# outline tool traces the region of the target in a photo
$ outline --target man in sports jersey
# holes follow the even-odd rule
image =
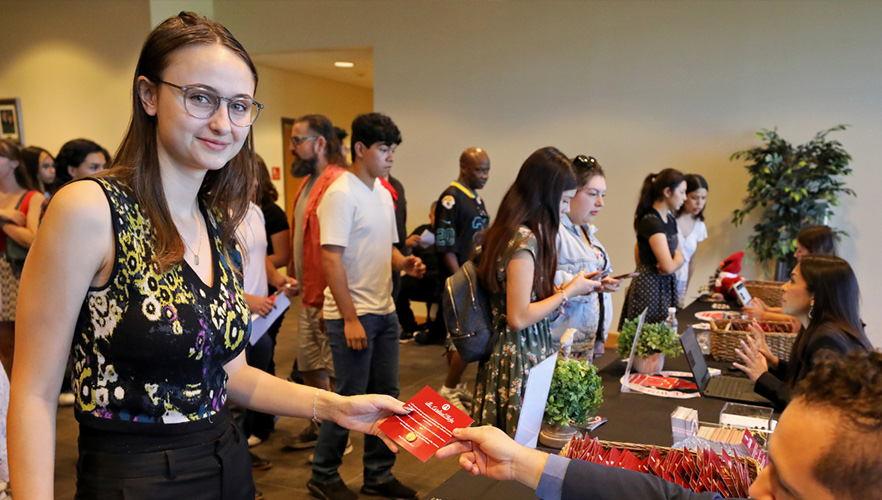
[[[482,199],[476,192],[484,187],[489,177],[490,165],[490,158],[483,149],[475,147],[464,150],[460,157],[460,173],[458,179],[450,184],[442,193],[437,204],[435,214],[435,246],[440,262],[440,282],[442,286],[447,277],[458,271],[461,265],[474,256],[475,248],[480,245],[483,231],[489,224],[489,217]],[[438,393],[460,409],[467,412],[466,404],[470,403],[471,396],[461,379],[467,365],[448,341],[448,372],[444,385]]]

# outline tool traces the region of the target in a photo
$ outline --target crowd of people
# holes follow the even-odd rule
[[[85,138],[67,142],[54,157],[44,149],[0,141],[0,359],[12,382],[8,421],[11,480],[16,498],[52,499],[56,405],[71,403],[80,426],[77,498],[111,498],[125,490],[128,498],[259,498],[250,474],[268,463],[247,449],[269,438],[277,415],[307,418],[310,423],[285,447],[314,449],[308,491],[324,500],[356,499],[338,472],[344,455],[352,451],[349,430],[365,433],[363,495],[415,500],[418,493],[391,474],[398,447],[377,429],[384,418],[409,411],[398,399],[400,342],[446,343],[447,375],[439,393],[488,428],[464,429],[440,456],[464,453],[460,463],[469,471],[536,486],[541,498],[577,498],[567,483],[620,484],[642,498],[654,491],[682,494],[653,480],[559,462],[513,444],[530,369],[559,350],[564,331],[575,329],[572,355],[589,361],[602,354],[614,313],[611,295],[620,291],[624,280],[611,277],[612,257],[601,243],[594,223],[607,198],[606,174],[596,157],[570,156],[553,147],[539,148],[524,161],[492,219],[479,193],[490,177],[490,154],[476,146],[461,152],[458,177],[441,191],[425,225],[406,235],[406,191],[390,171],[403,135],[391,117],[378,113],[360,114],[351,124],[348,149],[345,132],[320,113],[297,117],[291,131],[292,174],[302,180],[288,222],[263,160],[254,152],[250,129],[264,105],[254,99],[259,76],[246,50],[222,25],[186,11],[157,25],[144,44],[134,77],[132,121],[115,156]],[[739,351],[740,367],[785,415],[773,441],[773,469],[796,458],[790,440],[800,437],[799,415],[812,417],[841,401],[867,406],[859,413],[844,409],[836,417],[865,427],[878,442],[882,417],[877,400],[880,365],[860,322],[858,284],[851,267],[811,227],[796,241],[799,263],[785,287],[781,311],[757,301],[745,310],[756,318],[787,318],[800,326],[789,363],[771,354],[758,327]],[[620,316],[624,322],[647,310],[647,322],[663,321],[670,307],[683,306],[699,243],[709,236],[703,220],[709,185],[703,176],[666,169],[644,178],[634,218],[636,268]],[[467,366],[447,337],[442,314],[431,314],[445,280],[473,259],[481,284],[489,293],[492,323],[500,337],[489,356],[478,363],[474,390],[463,377]],[[261,332],[250,328],[252,318],[270,316],[280,293],[298,302],[296,361],[287,380],[275,374],[274,351],[282,316]],[[849,363],[863,367],[867,387],[845,384],[842,362],[826,360],[830,353],[856,352]],[[754,488],[772,490],[792,471],[761,476]],[[426,301],[429,318],[418,325],[409,302]],[[819,487],[834,491],[826,475],[814,473]],[[53,296],[53,315],[44,314],[46,296]],[[848,388],[834,394],[819,390],[824,385]]]

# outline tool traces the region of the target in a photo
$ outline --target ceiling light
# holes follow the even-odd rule
[[[335,66],[341,68],[350,68],[354,67],[354,63],[353,62],[345,61],[338,61],[334,63]]]

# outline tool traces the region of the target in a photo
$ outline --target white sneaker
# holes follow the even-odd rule
[[[249,448],[254,447],[262,443],[263,440],[256,436],[252,435],[248,437],[247,441]]]
[[[457,385],[456,389],[460,394],[460,399],[465,403],[470,405],[473,401],[472,391],[470,391],[466,382],[463,382]]]
[[[469,409],[466,407],[466,403],[462,397],[459,388],[451,389],[443,385],[439,392],[440,396],[447,400],[457,408],[467,414],[469,413]]]

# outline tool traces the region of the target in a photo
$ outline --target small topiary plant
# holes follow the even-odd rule
[[[680,342],[677,332],[666,325],[662,323],[645,323],[642,330],[635,352],[635,356],[650,356],[657,353],[662,353],[667,357],[676,357],[683,351]],[[618,337],[618,348],[620,355],[624,358],[628,358],[633,344],[638,318],[631,320],[625,320]]]
[[[571,425],[578,425],[586,423],[603,401],[603,388],[601,378],[598,374],[596,367],[585,360],[557,360],[545,411],[544,422],[548,424]]]

